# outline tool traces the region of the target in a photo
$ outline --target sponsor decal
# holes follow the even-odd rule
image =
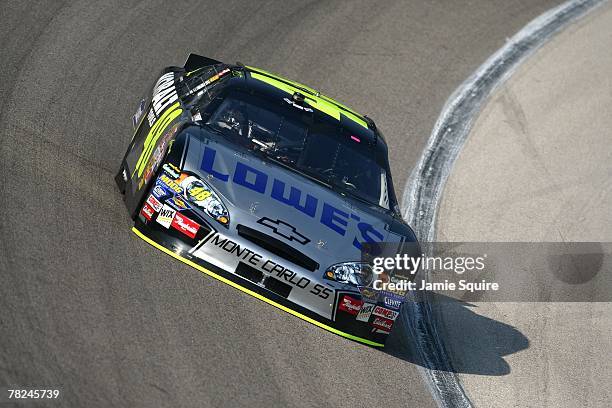
[[[356,318],[356,320],[366,322],[368,321],[375,307],[375,304],[371,303],[364,303],[361,308]]]
[[[305,246],[311,240],[306,237],[297,231],[295,227],[281,220],[273,220],[269,218],[265,217],[258,220],[257,222],[262,225],[271,229],[273,233],[282,237],[290,241],[295,241]]]
[[[385,286],[385,291],[391,293],[396,296],[402,298],[406,295],[407,291],[401,284],[411,279],[399,278],[395,276],[391,276],[388,282],[395,284],[393,285],[389,285]],[[382,274],[378,276],[383,276]]]
[[[154,195],[150,194],[146,201],[152,208],[153,208],[155,212],[157,212],[161,209],[162,205],[162,203],[157,200]]]
[[[154,211],[152,207],[147,203],[146,202],[141,210],[140,214],[144,216],[149,222],[154,214]]]
[[[174,218],[177,211],[166,204],[164,204],[159,213],[156,220],[157,222],[166,228],[169,228]]]
[[[200,225],[192,220],[183,215],[179,213],[176,213],[170,225],[175,229],[179,231],[193,239],[194,239],[200,227]]]
[[[156,83],[153,90],[152,103],[152,109],[148,116],[149,125],[153,126],[157,118],[161,113],[164,110],[170,105],[178,100],[178,96],[174,84],[174,74],[172,71],[161,76]]]
[[[388,292],[384,295],[384,299],[383,301],[384,305],[392,309],[399,310],[402,304],[404,299],[402,297],[390,292]]]
[[[176,208],[180,211],[183,210],[188,209],[190,208],[185,201],[177,196],[176,196],[171,199],[167,201],[166,202],[170,204]]]
[[[136,129],[140,120],[141,117],[144,111],[145,105],[145,101],[146,100],[142,99],[139,104],[139,106],[136,112],[133,116],[132,121],[133,119],[133,128]]]
[[[219,74],[214,75],[207,80],[204,84],[205,84],[205,86],[211,83],[216,81],[221,77],[230,72],[230,70],[229,68],[225,68],[225,69],[218,73]]]
[[[153,109],[151,108],[148,113],[147,115],[147,119],[150,127],[154,124],[156,120],[156,116]]]
[[[378,329],[382,330],[387,333],[389,333],[392,327],[394,322],[391,320],[387,319],[383,317],[378,317],[378,316],[373,320],[372,325]]]
[[[297,273],[249,249],[216,232],[206,239],[203,244],[216,247],[234,256],[239,260],[249,264],[278,279],[282,280],[295,287],[306,290],[310,293],[323,299],[327,299],[333,294],[333,290],[317,283],[313,283],[310,279],[304,276],[300,277]]]
[[[395,311],[394,311],[380,306],[376,306],[374,309],[373,314],[377,316],[380,316],[386,318],[390,320],[395,320],[399,313]]]
[[[359,312],[363,304],[363,302],[348,295],[344,295],[339,304],[338,309],[349,313],[353,315],[358,315]]]
[[[361,294],[363,299],[366,299],[371,301],[375,303],[377,300],[379,295],[379,291],[377,291],[371,288],[365,287],[360,287]]]
[[[181,174],[181,172],[179,168],[173,164],[169,163],[165,163],[162,167],[165,172],[173,179],[175,179],[175,180],[179,178]]]
[[[180,195],[183,191],[182,187],[174,180],[169,177],[168,175],[164,174],[162,174],[159,179],[162,184],[170,190]]]
[[[144,185],[148,179],[152,174],[152,170],[149,166],[149,168],[146,168],[143,176],[139,181],[138,186],[138,190],[140,190]]]
[[[260,194],[269,194],[271,198],[297,210],[310,217],[317,220],[323,225],[343,237],[351,230],[355,231],[352,241],[353,246],[360,250],[362,249],[362,242],[367,243],[383,242],[385,235],[374,226],[361,220],[360,216],[352,212],[347,212],[302,191],[298,187],[289,185],[281,179],[270,176],[264,171],[237,160],[233,174],[223,172],[215,168],[216,150],[206,145],[204,150],[200,168],[213,177],[223,182],[231,182]]]
[[[152,191],[152,193],[155,197],[159,199],[167,195],[167,193],[163,186],[161,184],[157,184],[157,182]]]
[[[208,79],[204,82],[197,86],[189,92],[189,95],[193,94],[201,90],[203,91],[197,94],[199,95],[203,94],[204,90],[203,89],[223,76],[229,72],[230,72],[230,69],[226,68],[217,74],[214,75]]]

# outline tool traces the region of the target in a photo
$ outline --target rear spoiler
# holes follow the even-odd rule
[[[206,57],[196,54],[190,53],[184,65],[185,72],[190,72],[203,67],[219,64],[223,63],[222,62]]]

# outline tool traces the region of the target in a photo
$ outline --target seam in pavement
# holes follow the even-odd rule
[[[403,195],[402,210],[405,220],[412,226],[420,242],[433,242],[436,237],[435,225],[439,201],[448,177],[456,159],[467,138],[473,122],[489,95],[509,78],[519,64],[525,60],[562,28],[575,21],[608,0],[570,0],[538,16],[511,38],[452,93],[445,104],[419,161],[408,178]],[[421,370],[436,402],[441,407],[469,407],[473,406],[452,366],[443,341],[436,328],[430,303],[426,295],[407,303],[409,313],[402,313],[409,336],[416,340],[416,348],[426,368]]]

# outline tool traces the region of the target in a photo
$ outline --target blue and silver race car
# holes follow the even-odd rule
[[[162,71],[146,100],[142,100],[134,119],[135,132],[115,179],[134,222],[134,233],[153,246],[205,273],[283,310],[340,335],[374,346],[383,346],[396,320],[404,299],[401,293],[373,289],[375,276],[370,265],[364,261],[364,247],[373,247],[380,242],[415,243],[416,239],[410,227],[402,220],[392,183],[385,140],[373,121],[311,88],[259,69],[240,64],[230,65],[192,53],[183,67],[170,67]]]

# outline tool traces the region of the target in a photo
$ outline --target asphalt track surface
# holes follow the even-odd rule
[[[373,117],[388,139],[396,189],[399,195],[448,95],[481,63],[527,22],[554,5],[557,1],[482,1],[466,3],[445,1],[411,2],[342,2],[187,2],[178,6],[172,2],[3,2],[0,20],[0,164],[3,176],[0,186],[0,277],[0,386],[58,386],[64,391],[60,406],[430,406],[435,404],[410,352],[409,339],[394,336],[386,353],[350,342],[293,317],[197,272],[145,244],[130,232],[131,224],[112,179],[131,135],[131,114],[161,67],[181,64],[190,51],[228,61],[238,60],[279,73],[312,86]]]

